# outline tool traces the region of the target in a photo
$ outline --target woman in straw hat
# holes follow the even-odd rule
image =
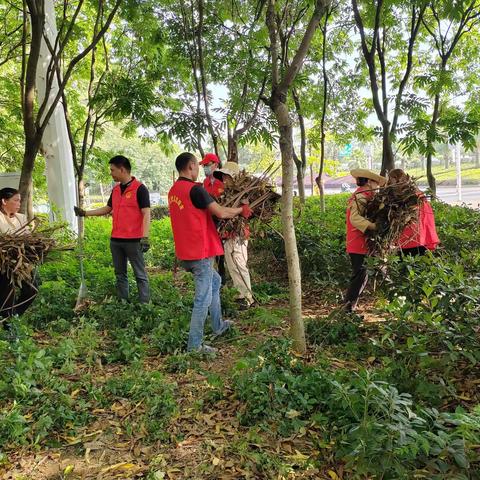
[[[248,240],[250,233],[248,225],[244,228],[243,239],[234,234],[226,234],[222,238],[224,245],[225,261],[234,286],[238,290],[239,294],[237,302],[241,309],[246,309],[253,305],[254,301],[252,292],[250,275],[247,263],[248,259]],[[227,191],[234,177],[240,173],[239,165],[234,162],[226,162],[223,168],[219,169],[214,172],[214,176],[222,181]]]
[[[372,171],[365,169],[354,169],[350,173],[356,180],[357,188],[348,201],[346,215],[346,250],[349,255],[352,267],[352,275],[349,287],[346,293],[344,308],[348,311],[353,311],[356,307],[359,298],[368,280],[368,275],[367,270],[364,264],[365,256],[368,255],[368,251],[366,231],[376,229],[376,225],[364,217],[366,205],[373,196],[377,188],[386,184],[386,178]]]

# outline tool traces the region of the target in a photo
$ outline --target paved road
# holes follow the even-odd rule
[[[462,204],[464,203],[468,205],[476,208],[480,208],[480,186],[467,186],[462,188],[462,196],[460,201],[459,199],[457,190],[455,186],[447,187],[439,187],[437,191],[437,196],[443,201],[450,204]],[[340,189],[326,189],[326,194],[333,194],[340,193]]]
[[[480,202],[480,186],[470,186],[462,188],[462,195],[460,200],[458,194],[456,187],[438,187],[437,194],[440,199],[448,203],[454,204],[463,203],[477,207],[479,206]]]

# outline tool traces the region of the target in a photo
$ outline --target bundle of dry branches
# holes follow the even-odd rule
[[[47,254],[54,249],[58,250],[63,248],[58,247],[56,241],[51,235],[62,226],[30,230],[26,225],[20,229],[12,233],[4,234],[0,234],[0,272],[8,277],[14,287],[16,286],[20,287],[23,282],[30,283],[32,279],[33,273],[36,267],[43,262]]]
[[[269,222],[276,213],[277,204],[281,196],[274,191],[274,186],[268,181],[268,176],[275,174],[277,169],[273,169],[273,163],[261,176],[257,177],[251,176],[244,170],[234,177],[231,183],[220,198],[219,203],[226,207],[238,207],[247,202],[253,213],[251,219],[255,218],[265,223]],[[241,216],[238,216],[232,219],[224,220],[219,221],[218,229],[222,237],[229,237],[233,236],[243,238],[245,234],[245,228],[249,221]]]
[[[377,229],[370,232],[369,241],[369,249],[371,254],[383,257],[397,247],[397,243],[402,233],[407,226],[413,222],[417,222],[419,213],[419,205],[422,200],[418,195],[419,190],[413,178],[408,177],[406,181],[385,186],[379,189],[371,200],[367,203],[365,216],[369,220],[377,225]]]

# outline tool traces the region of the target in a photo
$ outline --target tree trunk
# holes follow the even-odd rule
[[[313,198],[314,194],[314,183],[313,170],[313,166],[314,165],[310,164],[310,175],[311,191],[311,195]]]
[[[198,55],[198,64],[200,72],[200,77],[204,104],[205,116],[209,133],[211,137],[214,149],[216,155],[220,158],[218,146],[218,136],[216,132],[212,117],[211,116],[209,106],[210,101],[207,86],[207,82],[204,62],[203,47],[203,41],[204,11],[204,0],[199,0],[197,6],[199,21],[196,29],[195,29],[197,41]]]
[[[480,168],[480,141],[477,141],[477,144],[475,156],[475,168]]]
[[[449,168],[449,155],[448,148],[444,153],[444,168],[447,169]]]
[[[85,184],[83,179],[83,175],[79,177],[77,182],[78,200],[78,205],[80,208],[84,208],[85,204]],[[79,216],[78,219],[78,235],[82,240],[84,237],[84,218]]]
[[[435,178],[433,174],[432,165],[432,159],[433,155],[430,151],[427,155],[426,160],[426,166],[427,178],[430,190],[431,190],[432,196],[436,196],[436,182]]]
[[[306,158],[306,129],[305,124],[304,117],[302,113],[301,105],[299,96],[295,88],[292,89],[292,94],[299,122],[300,132],[301,136],[300,155],[300,160],[297,156],[293,150],[293,156],[295,164],[297,168],[297,175],[298,191],[301,203],[304,204],[305,202],[305,195],[304,180],[306,168],[307,159]]]
[[[292,126],[287,105],[277,100],[273,106],[272,106],[278,122],[280,135],[279,141],[282,161],[282,223],[288,271],[289,283],[291,331],[291,336],[293,340],[295,350],[302,353],[306,351],[306,344],[303,319],[302,314],[302,303],[301,272],[295,233],[293,213],[293,180],[294,176],[293,159],[293,141]]]
[[[291,62],[282,75],[279,63],[279,25],[276,12],[276,0],[268,0],[267,4],[266,19],[270,42],[271,72],[272,93],[267,102],[269,106],[274,113],[277,121],[280,135],[279,142],[282,160],[282,179],[283,183],[282,196],[282,224],[288,272],[289,283],[291,335],[294,349],[303,354],[306,350],[306,345],[302,309],[302,296],[301,273],[294,226],[293,213],[293,139],[292,126],[287,104],[288,92],[302,66],[316,30],[323,15],[330,5],[329,0],[317,0],[311,17],[305,30],[303,37]]]
[[[325,214],[325,195],[323,177],[325,158],[325,147],[326,135],[325,130],[326,116],[329,98],[328,83],[328,72],[326,66],[327,54],[326,56],[327,30],[328,22],[330,15],[330,11],[327,11],[325,17],[325,22],[322,29],[322,70],[323,88],[322,109],[320,125],[320,164],[318,177],[316,179],[319,190],[321,212]]]
[[[35,97],[36,75],[45,20],[45,13],[43,8],[43,4],[37,5],[36,2],[28,1],[28,10],[25,11],[24,18],[24,22],[28,22],[28,15],[30,19],[31,40],[28,61],[26,58],[26,47],[23,48],[24,80],[21,82],[23,89],[21,93],[21,98],[23,125],[25,138],[24,157],[21,173],[19,189],[22,199],[21,213],[26,213],[29,219],[33,218],[33,183],[32,179],[35,160],[41,143],[37,137],[37,131],[35,123]]]
[[[228,133],[228,150],[227,161],[238,163],[238,139],[234,131],[233,135],[232,133]]]
[[[22,204],[21,211],[26,214],[30,221],[34,215],[33,208],[33,172],[35,160],[38,151],[38,147],[34,141],[29,141],[26,137],[25,144],[25,148],[21,173],[19,186],[19,190],[22,200]]]
[[[298,157],[294,149],[292,147],[292,156],[294,163],[296,167],[296,173],[298,193],[300,199],[301,205],[305,204],[305,187],[304,183],[305,171],[302,160]]]
[[[321,212],[325,214],[326,209],[325,200],[325,192],[324,183],[321,177],[319,175],[316,179],[316,182],[319,189],[320,202]]]
[[[383,145],[382,160],[381,175],[385,175],[389,171],[393,170],[395,167],[395,163],[392,145],[390,134],[390,123],[386,121],[383,125]]]
[[[434,139],[438,120],[440,112],[440,95],[438,92],[435,96],[432,118],[427,136],[427,145],[426,168],[427,178],[428,182],[432,195],[436,195],[436,183],[435,178],[433,174],[432,163],[434,149],[433,144]]]

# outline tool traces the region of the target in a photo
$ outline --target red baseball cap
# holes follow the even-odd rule
[[[204,165],[214,162],[212,163],[220,164],[220,160],[219,160],[218,156],[213,153],[207,153],[203,158],[201,162],[200,161],[200,165]]]

